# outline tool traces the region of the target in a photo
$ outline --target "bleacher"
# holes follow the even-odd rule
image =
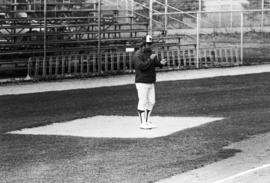
[[[92,52],[97,50],[98,42],[100,40],[101,50],[112,50],[123,49],[127,45],[135,45],[141,37],[147,33],[148,29],[148,22],[138,22],[134,21],[134,17],[125,13],[115,7],[110,9],[104,5],[104,10],[101,6],[101,12],[98,11],[98,3],[94,1],[60,0],[47,0],[46,13],[46,18],[44,12],[44,5],[42,0],[1,0],[0,3],[0,56],[0,63],[6,63],[0,65],[0,70],[7,68],[17,67],[17,62],[23,62],[27,63],[28,57],[41,56],[44,54],[45,43],[46,45],[46,55],[53,55],[76,54]],[[10,62],[10,66],[6,65]]]
[[[99,44],[101,52],[120,51],[124,51],[126,47],[137,47],[142,37],[148,33],[149,29],[149,20],[142,18],[138,18],[138,15],[131,13],[123,7],[123,4],[115,6],[111,1],[103,0],[99,11],[98,2],[94,0],[47,0],[47,6],[44,8],[44,1],[38,0],[0,0],[0,58],[0,71],[12,68],[17,68],[19,63],[21,72],[24,65],[26,71],[27,62],[30,57],[50,56],[77,54],[84,54],[97,52]],[[160,29],[155,36],[157,48],[166,49],[170,49],[170,47],[179,47],[182,36],[173,37],[169,37]],[[45,13],[44,9],[48,10]]]
[[[5,23],[0,25],[1,52],[15,51],[22,52],[27,49],[33,49],[33,54],[37,55],[39,52],[38,48],[42,48],[44,45],[44,37],[46,31],[46,39],[48,51],[52,49],[55,52],[62,52],[66,49],[79,46],[78,53],[83,46],[86,49],[92,49],[96,47],[99,32],[102,40],[102,47],[108,49],[108,45],[116,44],[135,41],[137,37],[140,37],[146,33],[148,29],[148,22],[137,22],[133,21],[133,17],[129,15],[125,16],[119,16],[119,10],[115,9],[111,10],[105,9],[100,12],[101,18],[100,23],[100,33],[99,31],[99,19],[97,3],[83,3],[83,1],[79,1],[64,0],[61,2],[58,0],[48,0],[46,22],[44,16],[44,6],[40,0],[26,1],[18,3],[17,0],[6,0],[1,6],[1,11],[5,14],[5,18],[1,17],[0,21]]]

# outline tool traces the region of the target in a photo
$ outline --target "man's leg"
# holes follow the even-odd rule
[[[151,127],[148,127],[145,118],[146,120],[146,112],[147,96],[147,92],[148,88],[147,84],[141,83],[136,83],[136,87],[138,95],[138,104],[137,109],[141,125],[140,123],[140,127],[142,128],[144,128],[147,129]]]
[[[152,127],[156,127],[156,126],[152,124],[150,119],[151,113],[155,104],[156,100],[155,95],[155,88],[154,84],[151,84],[151,85],[147,93],[147,102],[148,100],[145,113],[145,121]]]
[[[145,123],[145,111],[137,109],[138,114],[140,121],[141,125],[143,123]]]

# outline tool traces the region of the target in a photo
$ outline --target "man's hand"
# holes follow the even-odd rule
[[[163,59],[159,62],[163,65],[165,65],[167,62],[167,60]]]
[[[155,54],[151,54],[150,59],[153,60],[158,56]]]

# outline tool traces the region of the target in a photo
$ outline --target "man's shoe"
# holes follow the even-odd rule
[[[153,128],[146,123],[141,123],[140,126],[141,129],[151,129]]]
[[[151,122],[149,121],[145,123],[152,128],[156,128],[158,127]]]

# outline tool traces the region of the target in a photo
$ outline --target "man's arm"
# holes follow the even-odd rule
[[[162,60],[158,59],[158,58],[156,54],[152,54],[150,57],[150,59],[154,60],[156,68],[157,67],[164,67],[162,66],[166,65],[167,61],[164,59],[160,59]]]
[[[147,70],[151,65],[151,60],[152,62],[151,58],[149,58],[146,60],[143,59],[142,55],[138,55],[135,57],[135,61],[136,67],[140,69],[141,70]]]

